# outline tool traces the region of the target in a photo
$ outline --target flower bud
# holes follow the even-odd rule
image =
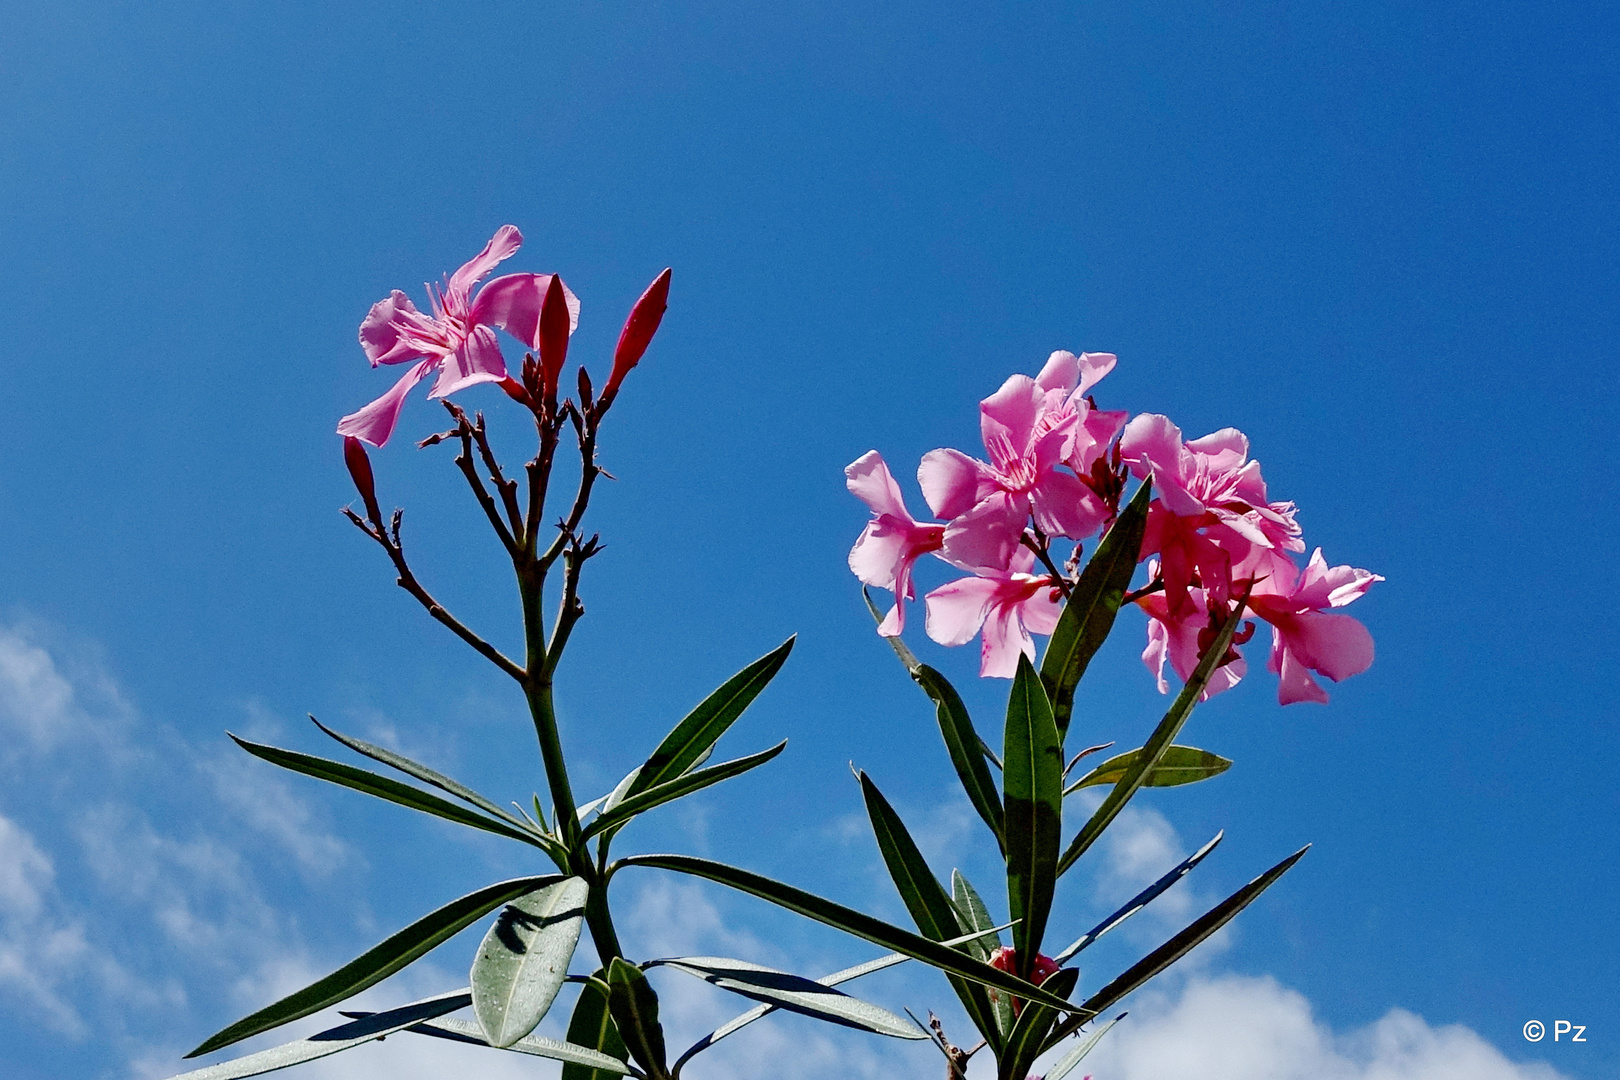
[[[377,528],[382,529],[382,516],[376,500],[374,478],[366,450],[358,438],[347,435],[344,439],[344,456],[346,465],[366,509],[368,518]]]
[[[542,390],[548,399],[554,398],[566,356],[571,328],[571,317],[566,304],[566,296],[560,275],[553,275],[542,303],[538,331]]]
[[[667,307],[667,300],[672,271],[667,267],[645,291],[635,304],[623,328],[615,350],[612,371],[602,395],[603,400],[611,400],[626,375],[640,360],[657,330]]]

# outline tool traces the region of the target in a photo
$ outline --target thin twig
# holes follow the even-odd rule
[[[455,457],[455,463],[467,480],[477,500],[510,556],[516,560],[519,554],[518,544],[484,485],[473,458],[473,445],[474,429],[463,410],[447,399],[443,403],[458,425],[454,432],[461,444],[461,449]]]
[[[1070,597],[1071,587],[1067,579],[1059,570],[1052,560],[1048,550],[1048,539],[1036,529],[1036,537],[1027,531],[1022,534],[1020,539],[1022,544],[1034,552],[1051,575],[1053,585],[1059,589],[1066,600]]]
[[[1165,587],[1165,580],[1161,577],[1140,589],[1126,594],[1121,601],[1121,606],[1135,602],[1149,595],[1164,591]]]
[[[596,477],[602,470],[595,464],[596,424],[594,418],[584,417],[569,402],[564,411],[574,420],[581,459],[581,479],[569,516],[561,523],[558,537],[539,559],[541,569],[548,569],[562,553],[574,535],[585,513]]]
[[[369,525],[349,508],[345,507],[342,511],[358,528],[380,544],[388,554],[398,573],[397,583],[419,601],[427,610],[429,614],[502,670],[520,683],[526,682],[527,673],[491,644],[480,637],[454,617],[421,586],[410,569],[403,553],[399,537],[402,512],[398,510],[393,513],[391,535],[387,532]]]
[[[473,427],[472,434],[491,480],[501,495],[517,545],[521,547],[523,542],[524,524],[521,508],[517,497],[518,481],[506,479],[489,443],[483,413],[478,412]]]

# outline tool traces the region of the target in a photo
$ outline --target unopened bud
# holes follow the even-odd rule
[[[581,407],[588,411],[592,404],[592,384],[587,371],[582,364],[577,370],[578,389]]]
[[[365,506],[369,520],[378,528],[382,528],[382,516],[376,499],[374,478],[367,453],[360,439],[347,435],[344,439],[344,457],[347,468]]]
[[[555,396],[560,374],[565,362],[571,328],[571,318],[566,301],[566,296],[560,275],[552,275],[542,305],[539,322],[540,379],[544,395],[549,399]]]
[[[508,375],[499,382],[501,389],[510,397],[521,404],[532,408],[532,397],[521,383]]]
[[[667,300],[672,271],[667,267],[638,299],[625,323],[615,350],[613,365],[609,380],[603,392],[603,399],[611,399],[630,370],[635,367],[645,352],[657,330],[667,307]]]

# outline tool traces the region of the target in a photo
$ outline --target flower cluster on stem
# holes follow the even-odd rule
[[[849,567],[863,584],[893,591],[896,602],[877,630],[887,637],[904,632],[906,601],[915,599],[914,569],[929,554],[970,573],[925,595],[927,636],[950,647],[981,639],[981,676],[1012,678],[1020,653],[1035,660],[1033,635],[1053,633],[1065,596],[1078,579],[1080,543],[1106,529],[1118,513],[1127,476],[1154,487],[1139,559],[1148,564],[1149,582],[1126,597],[1150,619],[1143,659],[1166,693],[1165,663],[1185,680],[1246,588],[1246,610],[1273,629],[1268,669],[1278,675],[1281,703],[1328,700],[1315,675],[1338,681],[1366,670],[1373,660],[1373,640],[1358,620],[1332,611],[1360,597],[1380,576],[1347,565],[1328,567],[1319,547],[1303,570],[1292,557],[1306,550],[1294,503],[1271,499],[1244,433],[1229,427],[1189,442],[1166,416],[1100,410],[1090,392],[1117,364],[1114,354],[1057,351],[1035,377],[1015,373],[979,407],[986,461],[948,447],[924,454],[916,476],[935,523],[913,519],[888,466],[874,450],[845,469],[849,488],[873,513],[849,555]],[[1204,695],[1213,695],[1238,683],[1247,671],[1240,649],[1255,632],[1252,621],[1240,629]],[[1061,570],[1052,544],[1074,542]]]

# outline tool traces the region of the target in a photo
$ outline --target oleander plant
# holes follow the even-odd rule
[[[1060,1051],[1044,1080],[1069,1075],[1114,1022],[1113,1007],[1201,942],[1277,880],[1304,852],[1288,856],[1108,983],[1082,996],[1073,957],[1170,888],[1215,848],[1219,835],[1112,915],[1051,956],[1041,951],[1048,931],[1066,920],[1054,907],[1055,888],[1141,788],[1193,783],[1226,770],[1228,759],[1175,741],[1197,703],[1239,682],[1256,620],[1269,623],[1282,703],[1327,700],[1314,674],[1336,682],[1371,665],[1373,642],[1359,622],[1337,611],[1381,578],[1350,566],[1329,567],[1318,549],[1302,569],[1294,557],[1305,550],[1293,503],[1271,501],[1243,434],[1229,428],[1189,443],[1165,416],[1099,410],[1091,391],[1116,363],[1112,354],[1055,352],[1037,376],[1015,375],[979,406],[987,462],[947,448],[924,456],[917,477],[935,522],[916,521],[881,455],[870,451],[846,469],[847,487],[873,511],[848,560],[862,586],[894,593],[887,614],[866,596],[882,635],[932,704],[949,759],[1006,867],[1006,905],[998,915],[960,872],[937,876],[870,776],[857,774],[879,850],[916,928],[914,932],[750,870],[682,854],[614,854],[613,841],[635,817],[772,761],[787,743],[710,765],[717,743],[788,660],[792,639],[754,660],[693,708],[612,790],[581,803],[574,794],[553,695],[561,658],[583,615],[586,568],[603,544],[586,526],[604,421],[630,373],[644,357],[665,314],[672,273],[663,270],[630,310],[599,392],[582,364],[561,394],[580,303],[557,274],[516,273],[483,280],[522,245],[518,229],[503,226],[479,254],[429,291],[427,312],[399,290],[375,304],[360,325],[359,342],[372,365],[409,365],[389,391],[340,422],[344,458],[361,503],[343,512],[387,557],[398,582],[429,614],[516,685],[532,717],[546,796],[502,805],[428,766],[318,723],[318,731],[387,772],[234,737],[243,750],[273,764],[516,842],[513,877],[445,903],[325,977],[207,1037],[188,1057],[212,1053],[346,1002],[478,923],[488,921],[463,989],[377,1011],[343,1010],[347,1022],[290,1042],[183,1074],[186,1080],[231,1080],[296,1065],[401,1033],[553,1060],[566,1080],[674,1080],[721,1039],[781,1009],[873,1034],[935,1043],[949,1078],[965,1078],[973,1056],[986,1052],[1002,1080],[1025,1080],[1041,1056]],[[368,450],[389,443],[411,390],[428,376],[450,424],[419,443],[450,448],[476,504],[510,559],[521,603],[525,653],[510,657],[443,607],[419,581],[404,551],[401,510],[384,515]],[[628,868],[656,868],[715,881],[866,940],[886,951],[864,964],[817,978],[772,969],[742,957],[635,957],[616,930],[609,884]],[[1182,683],[1146,744],[1073,774],[1112,742],[1067,750],[1079,681],[1126,605],[1147,615],[1146,664],[1167,694],[1166,663]],[[1008,680],[1009,696],[999,750],[981,737],[957,689],[902,641],[917,562],[928,554],[967,574],[926,594],[925,633],[947,647],[981,639],[980,676]],[[847,994],[839,985],[908,960],[941,970],[976,1031],[958,1045],[934,1014],[926,1022]],[[660,966],[691,976],[692,992],[738,994],[753,1006],[672,1056],[647,971]],[[477,383],[495,383],[535,430],[535,455],[515,469],[497,460],[482,412],[470,415],[451,399]],[[1108,794],[1065,841],[1064,800],[1094,785]],[[563,444],[576,449],[580,468],[571,498],[551,498],[550,483]],[[534,1033],[560,999],[569,1010],[564,1039]],[[516,375],[507,369],[500,334],[526,350]],[[586,931],[595,957],[582,967],[576,954]],[[1038,664],[1033,634],[1049,638]]]

